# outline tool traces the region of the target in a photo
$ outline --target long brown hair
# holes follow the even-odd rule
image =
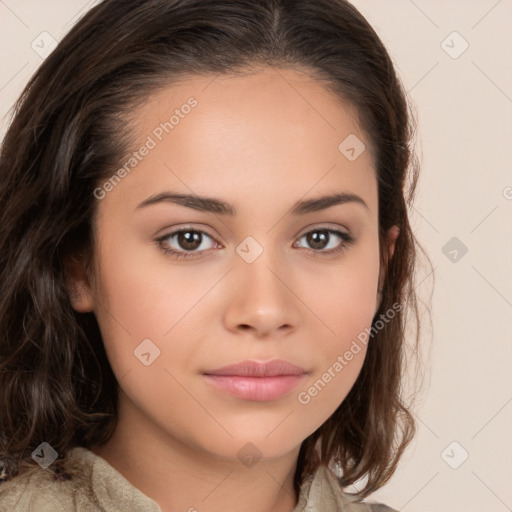
[[[99,328],[93,313],[76,313],[71,306],[64,268],[65,258],[74,254],[93,255],[91,221],[97,205],[93,190],[110,175],[130,148],[130,111],[149,95],[187,75],[243,72],[261,65],[304,69],[354,107],[374,150],[378,183],[380,256],[386,272],[375,322],[396,303],[404,306],[372,336],[362,370],[348,396],[328,420],[302,443],[295,475],[295,490],[321,464],[341,467],[343,486],[368,478],[359,495],[364,497],[388,481],[415,431],[415,422],[403,395],[407,310],[416,315],[416,343],[419,337],[419,316],[413,283],[418,245],[410,227],[407,208],[412,202],[418,174],[417,160],[411,145],[414,133],[413,117],[388,52],[363,16],[345,0],[106,0],[90,10],[65,37],[34,74],[14,107],[14,116],[0,151],[0,459],[4,460],[7,477],[15,476],[41,441],[46,441],[63,457],[70,448],[106,443],[117,423],[117,383],[106,356]],[[400,229],[393,258],[387,262],[386,231],[396,224]]]

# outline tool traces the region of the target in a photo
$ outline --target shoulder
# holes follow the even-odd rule
[[[87,450],[77,447],[69,451],[66,457],[62,462],[66,471],[56,472],[51,466],[45,469],[38,465],[24,465],[17,476],[5,481],[0,481],[0,512],[8,511],[21,512],[68,512],[77,509],[77,500],[84,506],[79,509],[85,512],[91,512],[97,510],[94,506],[94,502],[89,499],[87,483],[90,475],[90,468],[88,464],[88,458],[82,456]]]
[[[394,509],[386,505],[378,503],[367,503],[359,500],[352,495],[345,492],[332,470],[324,466],[320,466],[317,470],[314,476],[304,483],[300,493],[299,502],[293,512],[399,512]]]
[[[26,467],[15,477],[0,484],[0,512],[95,512],[117,510],[129,510],[133,512],[162,512],[158,504],[135,487],[105,460],[90,450],[82,447],[75,447],[68,451],[61,463],[62,471],[58,472],[52,470],[52,466],[44,469],[37,465]]]

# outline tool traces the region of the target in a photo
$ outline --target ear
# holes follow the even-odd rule
[[[87,270],[87,266],[85,262],[85,258],[79,257],[75,255],[68,255],[64,261],[64,266],[66,278],[66,284],[71,304],[74,310],[81,313],[94,311],[94,303],[91,284],[91,277]]]
[[[394,252],[396,243],[396,239],[397,239],[400,233],[400,230],[398,226],[394,225],[388,230],[388,235],[387,239],[388,245],[388,252],[387,256],[388,256],[386,263],[387,264],[389,260],[393,257]]]
[[[400,233],[399,226],[394,225],[388,230],[386,239],[387,243],[387,250],[385,253],[385,261],[384,265],[380,268],[379,283],[377,298],[377,304],[376,313],[380,305],[382,297],[382,289],[384,284],[385,276],[389,262],[393,256],[397,239]]]

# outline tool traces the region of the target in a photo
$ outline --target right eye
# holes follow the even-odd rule
[[[195,253],[202,253],[209,249],[204,246],[205,239],[214,240],[207,232],[201,230],[190,228],[181,228],[156,239],[157,244],[164,253],[176,256],[176,259],[195,257]],[[172,245],[174,242],[174,249]]]

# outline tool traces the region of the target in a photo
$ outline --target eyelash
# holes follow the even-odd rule
[[[335,248],[326,251],[322,250],[306,249],[307,252],[316,256],[321,255],[327,255],[340,254],[356,241],[353,236],[344,232],[323,226],[319,226],[301,235],[298,240],[311,233],[321,231],[326,231],[331,234],[334,234],[343,240],[343,242]],[[197,258],[196,254],[199,254],[207,251],[176,251],[165,246],[163,242],[176,235],[185,232],[192,232],[202,234],[215,241],[209,234],[202,230],[193,228],[180,228],[155,240],[164,254],[174,256],[178,259]]]

